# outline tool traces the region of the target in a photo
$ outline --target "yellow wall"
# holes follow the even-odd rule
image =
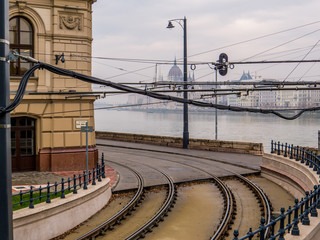
[[[10,18],[17,16],[22,16],[28,19],[32,23],[34,34],[34,57],[40,61],[55,65],[55,54],[59,54],[64,53],[66,59],[65,63],[59,62],[57,66],[63,68],[89,75],[91,74],[91,54],[92,32],[92,8],[93,0],[39,0],[17,1],[9,0],[10,8],[9,12]],[[11,117],[26,116],[31,117],[36,119],[36,152],[38,153],[41,149],[50,148],[85,147],[85,133],[80,133],[80,129],[76,127],[76,121],[80,120],[84,120],[88,121],[88,125],[94,127],[94,114],[93,107],[94,97],[72,97],[64,95],[47,94],[50,92],[67,92],[71,90],[78,92],[86,92],[91,91],[91,84],[87,83],[71,78],[55,75],[45,70],[38,70],[29,81],[27,88],[27,92],[21,104],[11,113]],[[11,101],[14,96],[21,78],[19,77],[12,77],[10,81]],[[95,145],[95,132],[89,134],[89,145]],[[89,109],[89,111],[81,111]],[[30,94],[34,93],[38,95]]]

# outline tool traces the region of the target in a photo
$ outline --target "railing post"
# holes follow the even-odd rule
[[[46,203],[51,203],[50,194],[50,184],[48,181],[47,186],[47,196]]]
[[[77,194],[77,187],[76,180],[76,176],[74,173],[73,184],[73,194]]]
[[[299,201],[296,197],[295,201],[294,212],[294,216],[293,223],[294,223],[291,233],[291,235],[298,236],[299,234],[299,229],[298,225],[299,221],[299,207],[298,205]]]
[[[313,171],[317,171],[317,175],[318,174],[318,170],[317,163],[318,165],[316,155],[313,155]]]
[[[101,182],[102,181],[101,177],[102,173],[102,170],[100,165],[98,165],[98,182]]]
[[[83,189],[86,190],[87,190],[87,186],[86,175],[85,171],[83,171],[84,180],[84,184]]]
[[[280,235],[279,236],[279,240],[285,240],[284,237],[285,232],[284,227],[285,216],[284,214],[285,210],[283,206],[281,209],[280,220],[280,226],[279,231]]]
[[[34,187],[30,186],[30,201],[29,208],[33,208],[32,209],[34,208],[33,201],[34,200],[33,197],[33,188]]]
[[[285,146],[284,157],[287,157],[287,143],[285,143]]]
[[[81,188],[82,185],[81,180],[81,176],[80,172],[78,177],[79,181],[79,187]]]
[[[308,214],[309,216],[309,191],[306,191],[305,204],[304,217],[302,221],[302,224],[305,225],[310,225],[310,220]]]
[[[266,218],[262,217],[260,222],[261,224],[259,228],[260,230],[260,240],[264,240],[265,238],[264,239],[265,229],[265,225],[264,227],[265,221],[265,219]]]
[[[293,159],[293,143],[291,146],[291,150],[290,159]]]
[[[296,146],[296,161],[299,161],[299,146]]]
[[[232,240],[238,240],[239,232],[238,230],[234,230],[233,236],[234,234],[234,239]]]
[[[274,218],[274,216],[272,216],[271,227],[270,225],[269,231],[271,235],[272,238],[274,235],[275,226],[276,222]]]
[[[273,148],[273,140],[271,140],[271,153],[274,153]]]
[[[61,194],[60,198],[65,198],[64,189],[64,178],[62,178],[61,181]]]
[[[54,190],[55,192],[54,193],[56,197],[57,194],[57,182],[55,182],[54,186]]]
[[[255,236],[254,235],[252,232],[252,228],[249,228],[249,232],[246,234],[250,237],[247,239],[251,240],[253,240],[251,239]]]
[[[39,199],[41,203],[42,195],[42,188],[40,184],[39,191]]]
[[[288,225],[291,224],[291,216],[292,214],[291,207],[290,205],[287,211],[288,213],[287,217],[288,215],[288,222],[287,220],[288,224]],[[291,226],[288,227],[288,234],[290,232]]]
[[[71,189],[71,182],[70,184],[71,181],[69,176],[67,181],[68,183],[68,189],[66,190],[70,191]]]
[[[278,141],[278,150],[277,148],[278,152],[277,150],[277,155],[280,155],[280,141]]]
[[[318,191],[317,192],[318,188],[316,184],[314,187],[313,198],[313,202],[311,210],[311,217],[318,217],[317,206],[317,201],[318,201],[317,197]]]
[[[300,203],[301,203],[300,208],[300,215],[302,216],[302,220],[304,217],[304,209],[303,211],[305,203],[305,202],[303,198],[301,198]]]
[[[95,175],[96,171],[94,167],[93,169],[93,176],[92,185],[96,185],[95,177],[96,179],[96,176]]]
[[[105,176],[105,162],[104,162],[104,159],[102,163],[102,178],[106,178],[106,176]],[[102,158],[103,159],[103,158]]]
[[[301,159],[300,162],[302,163],[306,162],[304,160],[304,148],[303,148],[301,149],[300,150],[300,155]]]
[[[317,209],[320,209],[320,185],[318,185],[317,192]]]

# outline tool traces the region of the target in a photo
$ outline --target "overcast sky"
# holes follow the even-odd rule
[[[229,55],[229,61],[247,60],[265,60],[320,59],[319,47],[314,45],[320,40],[320,22],[289,31],[230,47],[223,47],[239,42],[255,38],[319,21],[320,0],[270,0],[266,1],[258,0],[177,0],[173,1],[165,0],[158,1],[136,0],[98,0],[93,6],[93,57],[122,58],[131,58],[161,60],[168,60],[181,59],[183,52],[183,32],[181,27],[174,22],[175,28],[170,30],[166,28],[169,19],[187,17],[188,61],[216,61],[223,51]],[[93,75],[117,82],[138,81],[152,81],[155,75],[155,64],[143,64],[117,61],[93,59]],[[277,65],[265,65],[238,65],[224,77],[219,77],[219,80],[229,80],[239,79],[243,71],[249,71],[264,78],[285,79],[296,66],[295,64]],[[293,73],[289,76],[288,80],[299,80],[302,76],[304,80],[319,80],[319,64],[300,64]],[[194,71],[197,81],[212,81],[214,77],[213,71],[206,65],[198,65]],[[159,65],[158,70],[166,80],[170,66]],[[148,68],[131,74],[125,74],[126,72],[146,68]],[[248,58],[262,52],[266,52],[254,58]],[[210,51],[218,48],[222,48],[215,51]],[[312,51],[307,55],[313,46]],[[272,51],[265,51],[274,48]]]

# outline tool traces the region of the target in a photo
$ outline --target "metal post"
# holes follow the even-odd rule
[[[318,150],[317,154],[319,157],[320,153],[320,130],[318,130]]]
[[[279,240],[285,240],[284,236],[285,232],[284,228],[285,214],[284,216],[285,209],[282,207],[280,211],[281,211],[280,218],[280,224],[279,231],[280,237],[279,235]]]
[[[215,140],[219,139],[218,138],[218,114],[217,116],[218,112],[217,108],[215,108]],[[217,83],[217,68],[215,68],[215,83]],[[215,105],[217,105],[217,94],[215,94]],[[216,87],[217,89],[217,84]]]
[[[305,209],[303,215],[304,213],[304,219],[303,217],[302,224],[305,225],[310,225],[310,220],[308,214],[309,216],[309,191],[306,191],[305,202]]]
[[[13,240],[13,231],[12,208],[11,190],[12,184],[11,173],[12,175],[11,156],[11,145],[10,132],[11,128],[10,121],[10,113],[0,115],[0,174],[1,178],[0,185],[0,190],[1,194],[0,201],[0,225],[1,239],[9,240]],[[8,59],[9,51],[9,9],[8,0],[0,0],[0,74],[0,108],[5,108],[9,103],[9,97],[10,90],[9,86],[10,82],[9,73],[9,67],[10,67]]]
[[[86,173],[88,173],[88,130],[86,130]],[[86,122],[86,129],[88,129],[88,122]]]
[[[294,214],[293,224],[294,223],[291,233],[291,234],[295,236],[298,236],[300,233],[298,225],[299,221],[299,215],[298,210],[299,212],[299,205],[298,207],[299,200],[297,199],[295,199]]]
[[[188,92],[186,91],[188,88],[187,84],[186,84],[188,80],[187,77],[187,21],[185,16],[183,20],[184,26],[183,24],[184,36],[184,84],[184,100],[188,101]],[[186,149],[188,148],[189,141],[188,122],[188,104],[186,103],[184,103],[184,115],[183,138],[183,148]]]

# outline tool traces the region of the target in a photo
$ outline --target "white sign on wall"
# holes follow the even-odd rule
[[[89,121],[86,120],[76,120],[75,124],[76,123],[75,127],[77,128],[75,129],[81,129],[81,127],[85,127],[87,122]]]

